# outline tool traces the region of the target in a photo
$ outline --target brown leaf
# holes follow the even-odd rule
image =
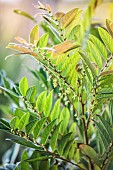
[[[113,22],[111,22],[111,21],[107,19],[106,21],[106,25],[108,30],[112,37],[113,39]]]
[[[58,20],[62,18],[62,17],[66,14],[62,12],[58,12],[55,14],[55,18]]]
[[[78,12],[78,10],[80,9],[76,8],[74,9],[73,9],[64,15],[60,20],[60,22],[62,29],[67,27],[73,20]]]
[[[39,60],[40,60],[40,58],[37,53],[34,52],[30,49],[29,49],[26,47],[20,45],[14,44],[10,44],[5,48],[8,48],[13,49],[22,53],[23,54],[29,54],[35,57]]]
[[[54,52],[53,53],[52,57],[57,56],[55,55],[60,55],[69,51],[75,48],[78,48],[79,46],[80,45],[76,45],[71,42],[73,41],[68,41],[70,40],[66,41],[60,44],[54,46],[53,49],[56,51]]]
[[[100,76],[104,76],[113,74],[113,70],[107,70],[109,71],[104,71],[104,72],[100,74]]]
[[[19,42],[23,44],[28,44],[26,40],[20,37],[15,37],[15,39]]]

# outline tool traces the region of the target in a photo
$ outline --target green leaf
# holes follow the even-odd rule
[[[32,29],[30,33],[30,41],[28,41],[32,44],[36,45],[38,41],[39,37],[39,30],[37,29],[39,29],[38,25],[35,25]]]
[[[63,109],[60,115],[60,121],[62,121],[61,125],[60,126],[60,131],[62,135],[66,130],[69,122],[70,114],[68,109],[67,108],[63,108]]]
[[[73,132],[72,133],[71,137],[74,138],[75,136],[76,130],[76,126],[77,126],[75,122],[74,121],[71,125],[71,128],[70,126],[69,132]]]
[[[12,129],[17,129],[20,121],[18,117],[17,116],[15,117],[10,121],[10,125]]]
[[[4,91],[10,95],[16,97],[17,100],[19,97],[16,93],[11,90],[5,88],[0,86],[0,90]]]
[[[20,82],[19,85],[19,89],[22,95],[22,96],[26,96],[26,93],[28,89],[28,81],[26,77],[23,77]]]
[[[50,158],[46,156],[39,156],[41,157],[31,159],[31,158],[25,160],[23,161],[28,162],[41,161],[48,160]]]
[[[91,71],[93,76],[95,77],[97,75],[96,70],[92,63],[90,62],[89,58],[85,55],[83,53],[79,52],[81,56],[85,62],[88,66]]]
[[[21,169],[22,170],[27,170],[31,167],[29,167],[29,163],[25,162],[22,162],[25,160],[29,158],[27,151],[25,150],[22,155],[21,157],[21,161],[22,161],[20,165]]]
[[[34,139],[37,139],[43,127],[43,126],[45,123],[47,119],[48,118],[43,117],[45,118],[43,118],[37,122],[35,127],[33,131],[34,137],[33,135]]]
[[[63,153],[64,149],[66,145],[69,140],[72,133],[70,133],[72,132],[68,133],[62,137],[60,141],[58,143],[58,152],[61,156]]]
[[[73,140],[69,141],[68,141],[64,149],[63,156],[66,157],[68,156],[69,152],[70,149],[73,143]]]
[[[28,123],[30,115],[30,113],[26,113],[21,117],[18,127],[19,130],[23,130]]]
[[[80,146],[79,147],[82,152],[86,155],[91,158],[93,162],[99,166],[100,166],[101,162],[99,159],[97,154],[95,150],[91,147],[85,144],[80,144]]]
[[[43,132],[42,138],[41,139],[41,143],[45,145],[48,138],[52,130],[52,129],[54,126],[56,122],[56,119],[54,120],[46,126]]]
[[[93,42],[97,49],[97,51],[98,49],[100,53],[105,60],[107,59],[107,52],[104,45],[103,44],[99,39],[92,35],[90,35],[90,38],[92,42]]]
[[[100,55],[100,51],[99,53],[98,48],[96,48],[94,44],[90,41],[88,41],[88,47],[90,52],[92,56],[99,68],[102,68],[102,60]]]
[[[99,123],[96,121],[94,121],[98,129],[100,136],[100,137],[105,148],[107,151],[110,141],[110,139],[107,133],[100,123]]]
[[[98,29],[100,37],[101,37],[104,43],[110,52],[113,53],[113,39],[112,38],[106,30],[100,27]]]
[[[58,99],[55,104],[51,114],[51,120],[53,120],[57,118],[58,118],[60,111],[60,99]]]
[[[6,127],[9,129],[10,129],[10,126],[9,121],[8,123],[5,119],[1,118],[0,119],[0,123],[1,123]]]
[[[49,115],[51,110],[52,104],[52,99],[53,91],[51,91],[48,95],[46,99],[44,110],[44,114],[47,118]]]
[[[108,122],[105,120],[104,119],[102,116],[98,115],[98,117],[101,122],[103,127],[108,134],[112,141],[113,141],[113,132]]]
[[[36,90],[36,86],[33,86],[31,87],[27,90],[26,95],[27,100],[31,102],[32,103],[36,102],[35,101]]]
[[[25,129],[27,134],[28,134],[32,133],[35,127],[38,120],[33,120],[33,121],[26,125]]]
[[[55,128],[51,136],[50,143],[52,150],[54,151],[56,146],[59,133],[60,126],[61,122],[55,127]]]
[[[74,156],[77,148],[77,146],[76,142],[74,142],[71,147],[69,152],[69,156],[68,154],[70,160],[73,159]]]
[[[8,140],[19,144],[27,147],[37,149],[35,150],[39,151],[37,150],[42,151],[42,148],[38,146],[32,142],[23,138],[18,137],[18,141],[17,139],[6,139]]]
[[[41,36],[38,42],[37,47],[42,48],[42,47],[46,47],[48,42],[49,34],[50,33],[44,33],[46,34],[42,35],[42,38]]]
[[[58,170],[58,165],[52,165],[54,166],[50,167],[50,170]]]
[[[43,113],[42,112],[44,109],[46,101],[46,96],[47,92],[45,91],[41,93],[38,97],[36,103],[36,107],[39,113]]]
[[[21,108],[16,108],[15,113],[14,111],[14,116],[17,116],[20,120],[21,118],[25,113],[24,110],[20,109]]]
[[[35,18],[34,18],[30,15],[27,13],[20,10],[16,10],[18,9],[14,10],[15,13],[26,17],[34,21],[35,22],[36,22]]]

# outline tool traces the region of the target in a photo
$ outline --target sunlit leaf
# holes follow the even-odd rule
[[[26,77],[23,77],[20,82],[19,85],[19,89],[22,95],[22,96],[26,96],[26,93],[28,89],[28,81]]]
[[[33,135],[34,139],[37,139],[45,123],[47,119],[48,118],[43,117],[45,118],[40,119],[42,120],[37,121],[37,122],[33,130]]]
[[[30,33],[30,36],[29,40],[30,38],[29,42],[32,44],[36,45],[39,39],[39,34],[38,25],[35,25],[32,29]]]
[[[42,135],[41,142],[42,144],[46,144],[46,142],[52,130],[52,129],[54,126],[56,122],[56,119],[54,120],[46,126],[43,132],[43,137]]]
[[[30,115],[30,113],[26,113],[21,117],[18,127],[19,131],[20,130],[24,129],[25,127],[28,123]]]
[[[15,13],[26,17],[34,21],[35,22],[36,22],[35,18],[32,17],[32,16],[25,12],[20,10],[14,10]]]
[[[109,33],[104,29],[100,27],[98,29],[100,37],[101,37],[104,43],[110,52],[113,53],[113,40]]]

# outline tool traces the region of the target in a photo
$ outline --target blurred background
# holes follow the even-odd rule
[[[33,4],[37,5],[39,1],[35,0],[0,0],[0,70],[5,70],[6,73],[8,77],[14,81],[19,81],[23,76],[27,76],[27,77],[32,84],[34,80],[33,76],[29,74],[28,69],[25,68],[36,69],[38,68],[38,63],[29,56],[23,56],[19,57],[15,56],[9,57],[6,61],[5,58],[6,56],[12,54],[13,52],[14,51],[5,48],[9,42],[15,42],[14,37],[18,36],[22,37],[28,41],[28,36],[31,29],[35,24],[34,22],[22,16],[18,15],[13,12],[14,9],[19,9],[28,13],[33,16],[37,13],[40,12],[35,8],[34,8]],[[42,4],[49,3],[54,13],[59,11],[66,12],[69,10],[73,8],[78,7],[84,11],[87,7],[90,0],[41,0]],[[105,26],[105,19],[107,18],[113,21],[113,0],[104,0],[104,1],[101,5],[96,8],[95,14],[93,18],[93,23],[98,23],[102,25],[103,26]],[[1,143],[5,140],[6,136],[7,135],[2,132],[0,132],[0,147],[0,159],[0,163],[3,153],[10,148],[10,144],[6,141],[7,142]],[[8,103],[8,99],[0,95],[0,107],[4,104]],[[0,108],[0,117],[8,117],[3,115],[4,114],[3,107],[2,109]],[[41,19],[41,17],[37,17],[37,23],[40,23]],[[40,33],[41,35],[41,30]]]
[[[5,48],[9,42],[14,42],[14,37],[19,36],[24,38],[28,41],[28,35],[31,29],[34,25],[35,23],[28,19],[19,15],[16,14],[12,11],[15,9],[19,9],[23,11],[27,12],[33,16],[38,12],[40,12],[35,8],[34,8],[33,4],[37,5],[38,1],[36,0],[0,0],[0,68],[5,70],[8,75],[11,79],[16,80],[20,79],[23,75],[27,74],[26,71],[25,66],[33,68],[33,67],[37,67],[37,63],[34,61],[29,57],[29,59],[25,57],[18,57],[14,56],[9,58],[6,61],[5,58],[6,56],[12,53],[12,51],[8,49]],[[60,11],[66,12],[71,9],[75,7],[79,7],[79,8],[84,10],[87,6],[90,1],[91,0],[41,0],[42,3],[49,3],[52,8],[53,12]],[[93,20],[95,23],[95,21],[100,23],[105,26],[105,19],[108,18],[112,20],[113,18],[113,0],[104,0],[104,1],[96,10]],[[41,17],[37,17],[37,22],[40,23],[40,21]]]

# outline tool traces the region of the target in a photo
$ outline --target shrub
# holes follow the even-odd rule
[[[23,77],[19,83],[11,87],[9,82],[4,77],[4,86],[0,89],[9,95],[12,99],[16,106],[16,108],[13,113],[13,117],[8,123],[5,119],[0,119],[0,129],[12,134],[10,141],[23,145],[31,150],[24,150],[20,162],[16,165],[15,170],[21,169],[46,170],[69,169],[98,170],[102,169],[103,170],[112,168],[113,152],[113,72],[112,68],[113,50],[113,24],[110,20],[106,20],[107,30],[101,27],[95,28],[95,32],[90,34],[92,28],[91,21],[94,11],[99,2],[100,1],[91,1],[81,20],[81,15],[82,11],[77,8],[71,10],[66,14],[59,12],[53,15],[50,7],[47,3],[46,7],[41,3],[35,7],[44,11],[42,15],[45,21],[41,24],[46,33],[39,38],[39,26],[35,25],[30,33],[29,42],[17,36],[16,39],[20,44],[11,43],[6,47],[19,51],[17,55],[21,54],[24,55],[28,54],[32,56],[41,64],[42,68],[38,71],[31,71],[38,79],[39,82],[43,83],[45,89],[37,96],[38,91],[35,85],[29,87],[27,78]],[[35,20],[32,16],[29,18]],[[20,14],[25,15],[25,13]]]

